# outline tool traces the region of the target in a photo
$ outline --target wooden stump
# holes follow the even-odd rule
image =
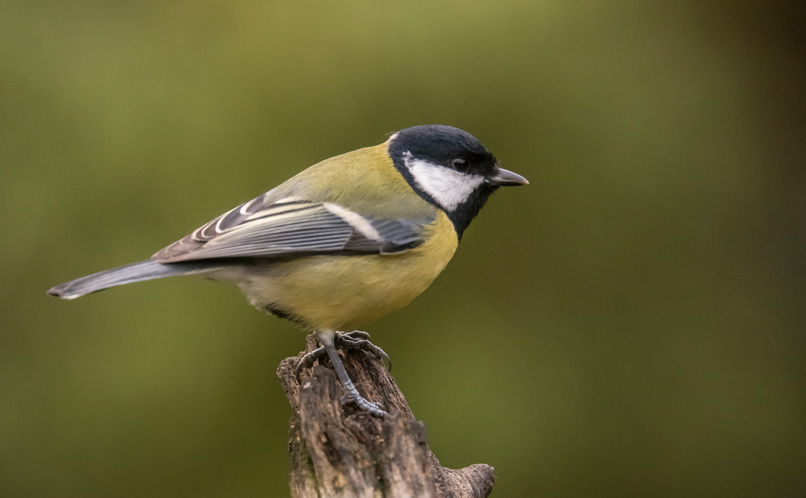
[[[381,403],[389,414],[384,420],[341,406],[342,388],[329,361],[325,359],[311,369],[303,371],[301,385],[295,379],[294,370],[302,355],[320,346],[314,335],[308,335],[306,350],[296,357],[283,359],[277,372],[294,413],[290,423],[289,449],[291,464],[290,487],[293,498],[363,497],[367,498],[485,498],[491,493],[495,477],[493,467],[479,463],[456,471],[442,467],[427,445],[424,425],[415,418],[394,380],[378,359],[364,351],[341,353],[345,367],[357,388],[368,400]]]

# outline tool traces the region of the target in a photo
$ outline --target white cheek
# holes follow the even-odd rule
[[[446,210],[452,211],[466,200],[484,181],[483,176],[466,174],[422,160],[414,159],[408,153],[403,155],[405,164],[419,187],[426,192]]]

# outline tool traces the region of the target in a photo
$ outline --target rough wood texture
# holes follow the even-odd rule
[[[304,353],[314,350],[319,345],[314,335],[308,335],[306,351],[296,357],[283,360],[277,371],[294,413],[290,423],[290,437],[289,450],[291,462],[290,488],[294,498],[356,497],[382,498],[485,498],[491,493],[495,477],[493,468],[484,464],[477,464],[458,470],[443,468],[428,447],[423,423],[416,420],[394,380],[378,359],[362,350],[341,353],[345,367],[361,394],[371,401],[382,403],[390,415],[382,420],[363,413],[346,413],[351,409],[340,405],[342,388],[328,360],[324,359],[312,368],[303,371],[301,385],[297,383],[294,373],[295,366]]]

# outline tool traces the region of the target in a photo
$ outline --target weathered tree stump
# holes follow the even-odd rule
[[[485,498],[491,493],[495,477],[493,467],[483,464],[477,464],[458,470],[445,469],[427,446],[424,424],[416,420],[404,397],[380,360],[364,351],[340,352],[348,373],[363,396],[374,402],[380,402],[390,414],[383,420],[364,413],[349,413],[350,407],[341,407],[342,388],[329,361],[323,359],[311,369],[303,371],[299,385],[293,372],[302,355],[320,346],[314,335],[308,335],[306,350],[296,357],[284,359],[276,370],[294,413],[290,423],[290,438],[289,449],[291,464],[290,485],[293,498],[365,497],[370,498]]]

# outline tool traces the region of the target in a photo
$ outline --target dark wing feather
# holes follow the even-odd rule
[[[435,218],[413,221],[401,219],[393,220],[375,220],[360,215],[341,206],[329,203],[315,203],[294,201],[278,203],[265,207],[261,196],[222,215],[201,227],[189,235],[155,254],[152,258],[165,263],[215,258],[254,257],[283,257],[305,254],[344,253],[368,253],[395,254],[417,246],[423,241],[423,227],[433,222]]]

